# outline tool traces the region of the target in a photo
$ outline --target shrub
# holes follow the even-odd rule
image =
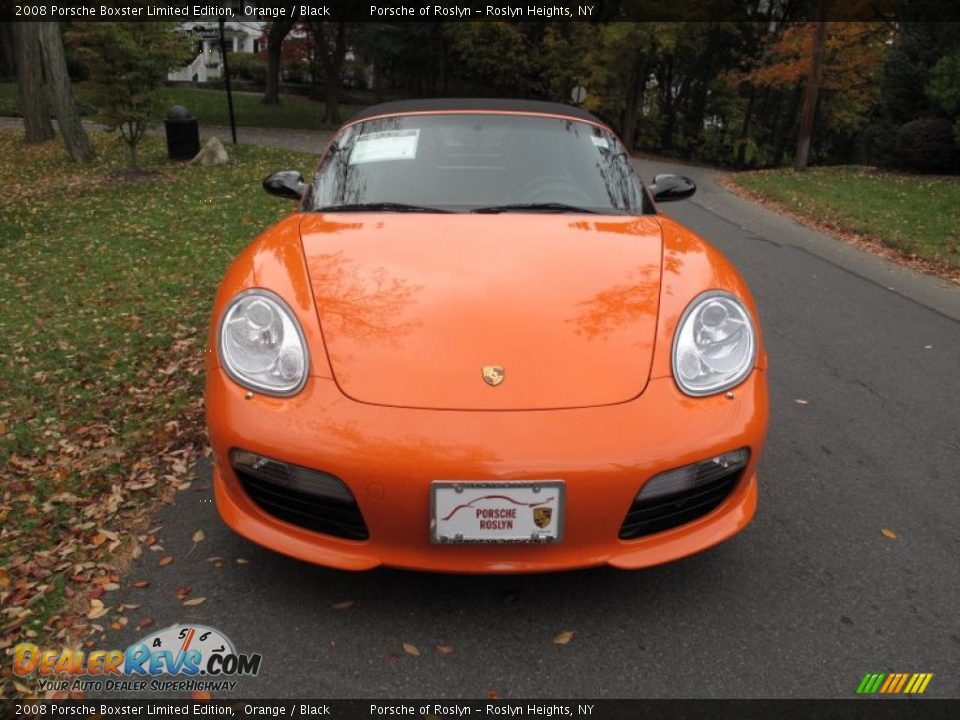
[[[74,24],[67,36],[77,59],[85,65],[90,77],[91,98],[98,108],[98,119],[118,131],[129,147],[131,168],[137,168],[137,146],[148,126],[159,119],[161,93],[157,92],[165,83],[168,71],[182,63],[188,49],[186,40],[176,32],[176,24],[167,22],[94,22]]]
[[[904,124],[900,128],[897,134],[895,153],[896,164],[900,167],[919,171],[948,172],[960,169],[960,153],[955,142],[953,130],[949,121],[938,117],[923,117]]]
[[[247,53],[230,53],[228,61],[230,66],[231,75],[240,80],[244,80],[259,83],[264,83],[266,78],[267,64],[265,60],[260,58],[255,55]]]

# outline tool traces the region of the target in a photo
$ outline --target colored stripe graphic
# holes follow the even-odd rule
[[[896,694],[900,693],[911,694],[923,694],[933,677],[933,673],[866,673],[855,691],[859,694]]]
[[[860,685],[857,690],[857,693],[862,694],[871,694],[876,692],[886,675],[882,673],[867,673],[862,680]]]

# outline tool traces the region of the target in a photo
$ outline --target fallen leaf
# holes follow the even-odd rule
[[[0,568],[0,589],[6,589],[10,587],[10,582],[8,572],[6,568]]]
[[[569,643],[572,639],[574,635],[574,631],[565,631],[560,633],[553,638],[553,644],[561,645],[565,645]]]
[[[145,617],[139,621],[138,626],[141,629],[150,626],[154,624],[154,619],[149,617]]]
[[[162,567],[167,566],[174,562],[174,558],[171,556],[166,556],[160,560],[158,564]]]
[[[797,404],[804,405],[808,405],[809,403],[806,399],[798,398],[797,398],[793,401]]]
[[[148,587],[150,584],[150,582],[146,580],[140,580],[132,583],[132,587],[135,588],[140,589]]]
[[[176,590],[176,596],[178,600],[183,600],[191,593],[191,588],[187,586],[179,586]]]
[[[493,689],[487,691],[486,697],[489,699],[499,699],[499,695],[497,691]]]
[[[243,558],[237,558],[236,561],[237,564],[248,564],[249,562],[247,559]]]
[[[124,628],[128,623],[128,618],[120,616],[109,626],[114,630],[120,630]]]
[[[414,656],[420,656],[420,652],[416,646],[410,643],[403,643],[403,650],[408,654]]]
[[[102,617],[109,612],[110,607],[105,607],[101,600],[95,599],[90,599],[90,608],[87,614],[88,619],[96,619]]]
[[[192,535],[192,541],[195,543],[199,543],[205,539],[205,535],[203,529],[199,529]]]
[[[193,690],[190,694],[191,700],[209,700],[213,697],[209,691]]]
[[[201,604],[205,602],[206,598],[204,597],[197,597],[189,600],[184,601],[183,604],[185,606],[196,606]]]
[[[109,582],[102,585],[102,589],[108,592],[118,590],[120,586],[117,583]]]
[[[356,603],[352,600],[346,600],[334,604],[332,607],[335,610],[343,610],[347,609],[351,607]]]
[[[452,654],[455,649],[452,645],[439,644],[434,647],[439,653],[444,654]]]
[[[886,528],[881,528],[881,534],[886,538],[894,540],[898,538],[898,534],[890,529]]]

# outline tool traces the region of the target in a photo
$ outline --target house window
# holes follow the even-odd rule
[[[257,54],[260,50],[260,42],[258,39],[254,39],[252,43],[252,52]]]

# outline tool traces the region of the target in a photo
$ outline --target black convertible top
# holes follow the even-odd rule
[[[528,100],[480,98],[443,98],[441,99],[419,99],[388,102],[369,106],[350,118],[349,123],[377,116],[424,112],[465,111],[494,112],[499,111],[510,112],[559,115],[606,125],[594,115],[580,108],[559,103]]]

